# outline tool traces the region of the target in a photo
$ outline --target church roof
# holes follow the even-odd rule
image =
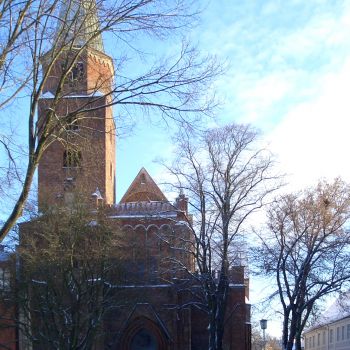
[[[122,198],[120,204],[124,203],[133,202],[155,202],[168,201],[163,193],[148,173],[144,167],[139,172]]]
[[[142,218],[146,217],[151,218],[168,218],[177,216],[178,210],[174,205],[169,202],[163,201],[153,201],[149,202],[143,201],[139,201],[137,202],[127,202],[116,204],[113,208],[113,213],[111,217],[130,218]]]
[[[67,1],[63,1],[60,9],[59,18],[59,22],[57,28],[56,39],[60,41],[68,42],[74,38],[74,46],[81,47],[85,45],[99,51],[104,52],[102,37],[100,31],[100,25],[98,17],[96,2],[95,0],[71,0]]]

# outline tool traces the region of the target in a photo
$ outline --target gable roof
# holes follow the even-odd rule
[[[137,175],[120,201],[120,203],[135,202],[141,202],[162,201],[167,201],[167,199],[163,193],[148,173],[145,168],[142,168]]]
[[[338,299],[336,299],[334,303],[325,311],[317,321],[317,322],[307,329],[306,328],[305,333],[309,332],[320,327],[342,320],[342,319],[350,317],[350,292],[346,292],[348,293],[341,294]]]

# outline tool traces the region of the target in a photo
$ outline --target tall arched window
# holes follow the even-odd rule
[[[78,119],[76,115],[68,114],[65,118],[65,129],[71,131],[75,131],[79,130],[79,126]]]
[[[141,184],[146,184],[146,179],[145,174],[141,174]]]
[[[84,75],[84,63],[82,62],[77,62],[72,68],[70,72],[69,73],[69,84],[72,88],[78,81],[81,81]]]

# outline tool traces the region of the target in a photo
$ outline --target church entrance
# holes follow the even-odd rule
[[[131,350],[159,350],[159,348],[158,343],[156,338],[149,330],[145,329],[140,329],[133,337],[131,340],[130,349]]]
[[[120,343],[120,348],[118,347],[119,350],[167,350],[168,347],[165,335],[158,325],[157,325],[152,321],[144,317],[140,317],[132,321],[127,328],[123,333]]]

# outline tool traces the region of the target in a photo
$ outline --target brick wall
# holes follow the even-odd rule
[[[57,103],[51,98],[44,98],[40,100],[39,109],[39,124],[42,124],[50,110],[54,109],[57,116],[57,127],[54,133],[56,140],[45,151],[39,164],[38,179],[39,206],[41,210],[47,205],[64,201],[67,192],[77,193],[88,200],[98,187],[106,204],[114,204],[115,192],[115,128],[112,109],[109,105],[111,101],[110,96],[101,96],[100,92],[109,93],[111,88],[113,69],[111,59],[105,55],[92,50],[83,53],[78,59],[86,65],[83,77],[71,88],[68,83],[64,85],[63,93],[71,94]],[[58,82],[58,77],[62,72],[62,62],[67,58],[63,57],[53,68],[44,90],[55,93]],[[81,157],[79,167],[64,167],[64,154],[67,150],[78,152]],[[77,121],[74,126],[62,131],[60,128],[65,121],[66,113],[73,113]],[[99,91],[94,97],[73,97],[81,94],[86,94]]]

